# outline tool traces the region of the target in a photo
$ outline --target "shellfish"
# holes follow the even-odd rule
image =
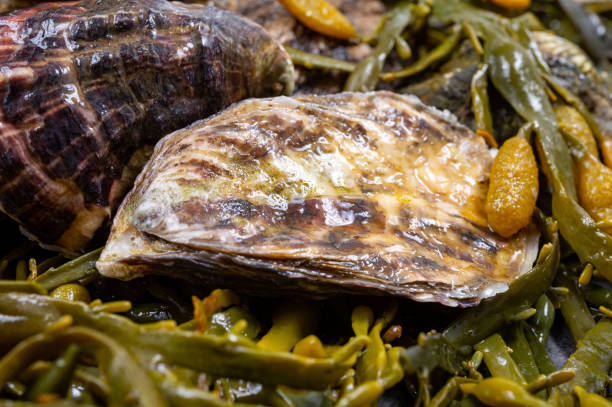
[[[174,133],[159,141],[153,156],[117,212],[109,240],[96,266],[105,276],[128,279],[150,273],[163,274],[196,282],[270,293],[276,290],[321,295],[340,292],[387,294],[468,307],[507,288],[512,281],[530,269],[537,252],[538,233],[532,224],[510,239],[501,238],[488,228],[484,207],[489,172],[492,159],[483,140],[454,119],[411,98],[384,91],[364,94],[347,93],[325,96],[282,97],[244,101],[211,118]]]
[[[285,7],[277,0],[252,0],[248,1],[230,0],[190,0],[208,4],[212,4],[219,8],[233,12],[259,24],[267,30],[271,36],[285,46],[289,46],[298,50],[351,62],[358,62],[371,54],[373,47],[365,42],[356,43],[332,38],[316,33],[297,21]],[[388,9],[382,0],[330,0],[330,2],[343,13],[361,35],[365,37],[375,32]],[[342,72],[313,70],[295,65],[296,93],[309,94],[327,94],[341,92],[347,74]]]
[[[156,0],[85,0],[78,2],[48,3],[17,11],[0,18],[0,210],[21,224],[24,230],[42,243],[69,252],[80,251],[105,226],[146,159],[153,146],[162,136],[212,114],[240,99],[290,93],[293,86],[293,67],[284,49],[259,26],[233,14],[213,8]]]
[[[533,37],[544,59],[556,80],[578,97],[590,112],[600,128],[603,137],[608,140],[612,140],[612,94],[606,86],[605,82],[587,54],[576,45],[561,37],[545,31],[533,31]],[[448,110],[455,114],[463,124],[475,129],[474,117],[471,104],[470,83],[480,60],[478,55],[467,39],[449,61],[441,67],[440,71],[423,81],[412,84],[402,89],[402,93],[416,95],[426,104],[442,109]],[[497,136],[500,141],[515,135],[519,128],[524,122],[514,111],[510,105],[492,88],[491,97],[492,114]]]

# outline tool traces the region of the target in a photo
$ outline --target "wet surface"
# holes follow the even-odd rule
[[[101,230],[108,226],[110,216],[128,190],[154,144],[164,135],[210,115],[243,98],[290,93],[293,87],[293,71],[287,54],[262,28],[235,15],[217,9],[175,4],[157,0],[105,1],[85,0],[81,2],[48,3],[0,16],[0,208],[23,225],[28,232],[42,242],[73,253],[80,250]]]
[[[537,249],[537,233],[532,226],[510,239],[501,238],[488,228],[484,208],[489,167],[492,159],[483,140],[442,113],[428,109],[417,101],[387,92],[254,100],[238,104],[207,122],[197,123],[164,139],[115,221],[114,231],[98,266],[105,275],[129,279],[152,267],[159,260],[180,259],[181,271],[161,271],[181,278],[222,279],[224,284],[230,284],[232,275],[272,282],[279,288],[298,285],[306,292],[358,290],[406,296],[422,301],[439,301],[447,305],[472,305],[507,288],[514,279],[530,269]],[[222,273],[207,270],[210,264],[225,265],[229,270]]]

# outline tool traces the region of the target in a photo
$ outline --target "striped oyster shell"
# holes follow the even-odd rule
[[[233,14],[218,9],[161,0],[84,0],[79,2],[48,3],[17,11],[0,18],[0,210],[21,224],[24,231],[44,244],[69,252],[79,252],[97,234],[103,236],[111,216],[156,143],[162,136],[212,114],[241,99],[290,93],[293,86],[293,67],[285,50],[259,26]]]
[[[502,238],[488,228],[484,208],[491,156],[482,139],[450,117],[425,106],[414,99],[385,91],[365,94],[348,93],[326,96],[283,97],[243,101],[211,118],[164,137],[116,215],[110,237],[96,267],[106,276],[127,279],[150,273],[163,274],[216,286],[228,286],[257,293],[298,292],[316,296],[342,292],[393,295],[468,307],[507,288],[512,281],[530,269],[537,253],[538,234],[533,224],[510,239]]]

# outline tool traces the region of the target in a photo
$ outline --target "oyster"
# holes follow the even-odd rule
[[[482,139],[445,114],[425,106],[415,99],[383,91],[365,94],[347,93],[325,96],[282,97],[244,101],[215,116],[163,138],[116,215],[110,237],[96,267],[105,276],[128,279],[150,273],[164,274],[217,286],[231,286],[250,291],[271,292],[278,290],[307,292],[314,296],[342,292],[389,294],[468,307],[507,288],[508,284],[530,268],[536,256],[538,235],[533,225],[507,240],[488,229],[484,207],[491,157]]]
[[[331,57],[352,62],[358,62],[372,53],[372,48],[368,43],[334,39],[314,32],[297,21],[278,0],[252,0],[248,1],[232,0],[189,0],[213,5],[243,16],[263,26],[270,34],[274,38],[283,44],[309,53]],[[329,1],[343,13],[361,35],[366,36],[374,32],[388,10],[383,0],[331,0]],[[305,94],[340,93],[347,76],[345,72],[328,71],[323,74],[318,70],[311,70],[296,66],[296,92]]]
[[[606,86],[602,77],[587,54],[579,47],[568,40],[547,32],[538,31],[533,34],[534,38],[547,61],[554,76],[575,95],[579,97],[591,113],[600,128],[603,137],[612,140],[612,92]]]
[[[576,45],[568,40],[545,31],[534,31],[533,36],[546,62],[555,78],[574,94],[579,97],[591,113],[601,130],[603,137],[612,140],[612,94],[587,54]],[[441,67],[439,72],[424,80],[410,85],[401,90],[402,93],[416,95],[425,103],[441,109],[447,109],[456,115],[461,122],[471,128],[475,128],[470,91],[470,82],[481,60],[467,39],[449,61]],[[520,126],[524,123],[511,106],[497,93],[493,87],[489,87],[491,100],[491,109],[497,136],[501,141],[514,135]]]
[[[153,146],[162,136],[212,114],[240,99],[290,93],[293,86],[293,67],[285,50],[259,26],[233,14],[213,8],[156,0],[85,0],[80,2],[43,4],[0,17],[0,209],[23,226],[26,232],[41,242],[72,253],[81,249],[105,226],[146,159]]]

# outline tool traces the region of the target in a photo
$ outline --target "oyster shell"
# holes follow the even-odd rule
[[[580,47],[566,39],[545,31],[534,31],[533,36],[546,62],[555,78],[580,99],[589,110],[600,128],[603,137],[612,140],[612,94],[589,57]],[[442,109],[447,109],[456,115],[463,124],[475,129],[470,90],[470,83],[481,59],[467,39],[449,61],[441,67],[440,71],[425,80],[410,85],[401,90],[401,93],[416,95],[426,104]],[[514,135],[524,122],[514,109],[490,86],[491,109],[497,139],[503,140]]]
[[[566,39],[544,31],[537,31],[533,33],[535,40],[547,61],[554,76],[586,105],[600,128],[601,135],[608,140],[612,140],[612,92],[607,87],[603,79],[590,58],[580,47]]]
[[[293,85],[293,67],[285,50],[259,26],[233,14],[213,8],[156,0],[85,0],[80,2],[44,4],[15,12],[0,18],[0,196],[0,210],[19,222],[26,231],[41,242],[72,253],[81,249],[105,226],[148,156],[147,152],[162,136],[212,114],[240,99],[290,93]]]
[[[213,117],[165,137],[119,209],[109,239],[96,267],[106,276],[127,279],[150,273],[165,274],[198,282],[267,293],[294,291],[317,295],[344,292],[398,295],[422,301],[436,301],[453,306],[470,306],[507,288],[508,284],[530,268],[536,256],[538,235],[533,225],[507,240],[488,229],[484,206],[491,156],[483,140],[449,116],[422,105],[417,99],[386,92],[364,94],[348,93],[325,96],[282,97],[244,101]]]
[[[189,0],[189,1],[210,4],[246,17],[262,26],[276,39],[284,45],[310,53],[353,62],[358,62],[371,54],[373,48],[368,43],[335,39],[314,32],[296,20],[278,0],[251,0],[247,1],[233,0]],[[383,0],[329,0],[329,2],[341,11],[353,25],[357,32],[366,37],[375,31],[388,10]],[[327,94],[341,92],[347,76],[345,72],[314,70],[296,66],[296,92],[306,94]],[[402,65],[398,64],[397,69]]]

